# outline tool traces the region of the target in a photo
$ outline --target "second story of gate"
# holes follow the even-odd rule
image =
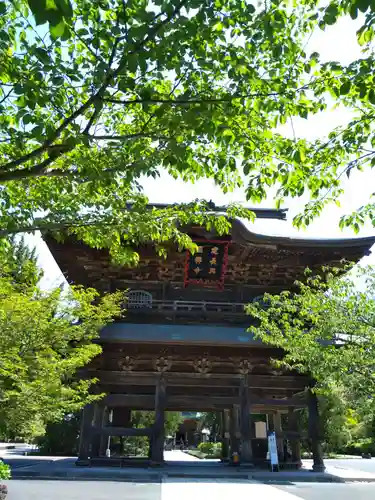
[[[140,256],[139,265],[135,267],[117,266],[112,263],[107,251],[93,249],[74,239],[68,237],[60,243],[50,235],[43,236],[68,282],[96,288],[103,293],[127,289],[126,314],[122,321],[135,323],[237,325],[245,326],[250,323],[245,311],[246,304],[255,300],[261,300],[264,292],[277,293],[283,290],[292,289],[296,280],[303,279],[306,267],[316,272],[326,265],[341,266],[343,259],[356,262],[370,251],[375,238],[329,239],[304,239],[263,235],[251,231],[251,225],[234,219],[229,234],[222,236],[198,227],[188,227],[187,232],[197,246],[195,254],[185,250],[180,251],[172,245],[167,248],[167,258],[159,257],[152,243],[136,248]],[[283,211],[258,211],[257,217],[284,218]]]

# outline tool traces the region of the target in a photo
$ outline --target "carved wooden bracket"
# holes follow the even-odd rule
[[[118,363],[119,369],[126,372],[130,372],[133,370],[134,366],[134,360],[133,358],[129,356],[125,356],[124,358],[120,359]]]
[[[155,367],[156,371],[160,372],[161,373],[168,371],[171,368],[172,364],[172,360],[169,356],[168,358],[162,356],[162,357],[157,358],[154,362]]]
[[[240,374],[245,375],[251,373],[253,366],[249,360],[245,359],[240,361],[238,366],[238,370]]]
[[[210,360],[207,358],[200,358],[202,359],[198,359],[194,360],[193,365],[194,369],[199,373],[204,374],[206,374],[210,372],[212,368],[212,364]]]

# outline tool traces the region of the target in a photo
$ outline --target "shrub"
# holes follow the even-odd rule
[[[198,445],[198,450],[202,452],[203,453],[210,455],[213,454],[214,450],[214,443],[208,442],[203,442]]]
[[[80,425],[80,416],[79,413],[65,416],[62,421],[51,423],[47,425],[45,435],[40,437],[36,441],[42,455],[51,456],[76,456],[78,452],[78,440]]]
[[[11,473],[9,465],[5,464],[1,459],[0,462],[0,478],[1,480],[5,480],[10,479]]]
[[[220,458],[221,454],[221,450],[222,446],[220,442],[216,443],[207,442],[203,442],[198,445],[198,450],[203,453],[207,455],[210,458]]]
[[[352,444],[345,449],[345,453],[355,455],[362,455],[363,453],[367,454],[368,453],[375,455],[375,443],[374,443],[372,438],[365,438],[352,443]]]

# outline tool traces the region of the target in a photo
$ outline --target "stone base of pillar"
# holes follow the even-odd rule
[[[247,469],[253,468],[255,467],[254,463],[250,462],[245,462],[241,461],[240,464],[241,468],[249,468]]]
[[[312,469],[313,472],[318,472],[322,473],[325,472],[326,468],[324,464],[313,464]]]
[[[90,466],[90,460],[88,459],[77,459],[75,463],[76,466],[81,467],[86,467]]]
[[[149,466],[152,467],[160,467],[164,465],[164,461],[152,460],[153,459],[149,460]]]

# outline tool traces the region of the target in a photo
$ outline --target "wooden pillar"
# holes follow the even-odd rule
[[[283,462],[285,459],[284,454],[284,450],[282,432],[281,413],[277,411],[273,415],[273,420],[274,430],[276,434],[276,438],[278,454],[279,462]]]
[[[126,407],[113,407],[113,416],[111,425],[118,427],[131,428],[131,409]],[[120,435],[119,440],[120,441],[119,448],[119,453],[121,457],[123,454],[124,437]]]
[[[230,453],[229,449],[230,443],[230,413],[228,409],[226,409],[221,413],[222,423],[222,448],[221,457],[223,461],[228,461]]]
[[[81,413],[81,421],[80,438],[78,456],[78,464],[83,465],[89,464],[90,449],[91,439],[91,432],[94,410],[93,404],[89,404],[83,409]]]
[[[235,453],[239,454],[239,442],[241,434],[240,431],[239,405],[234,405],[230,410],[230,456],[232,457],[234,452]]]
[[[290,440],[291,444],[291,450],[292,454],[291,461],[295,464],[297,468],[300,468],[302,464],[301,459],[301,446],[299,433],[298,420],[298,415],[294,409],[291,406],[288,410],[288,424],[289,430],[296,434],[296,437]]]
[[[95,427],[99,427],[103,428],[104,424],[105,412],[105,406],[99,404],[95,404],[94,411],[94,415],[93,422]],[[102,435],[97,433],[93,438],[92,442],[91,457],[99,457],[101,453],[101,449]]]
[[[248,375],[244,375],[241,379],[240,388],[240,407],[241,429],[241,462],[244,463],[252,464],[253,458],[252,448],[252,444],[251,437],[252,439],[251,424],[251,414],[250,416],[251,409],[249,393]]]
[[[312,452],[313,456],[313,471],[318,472],[324,472],[325,468],[322,449],[320,439],[321,439],[320,428],[318,402],[316,394],[309,388],[307,396],[309,415],[309,437],[311,441]]]
[[[150,454],[152,462],[161,464],[164,460],[164,455],[165,433],[164,429],[165,423],[165,415],[164,415],[166,403],[166,384],[164,378],[160,377],[156,386],[155,399],[155,421],[153,430],[153,434],[150,440]]]
[[[267,415],[267,432],[274,432],[275,430],[274,419],[274,415],[273,413],[268,411],[266,415]]]

